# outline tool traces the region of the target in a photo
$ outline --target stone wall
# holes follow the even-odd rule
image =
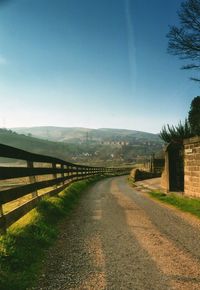
[[[168,153],[169,152],[165,151],[165,162],[164,169],[161,176],[161,186],[163,190],[163,191],[168,192],[169,192],[169,170],[168,157]]]
[[[140,181],[153,178],[159,177],[161,176],[160,172],[159,174],[150,172],[149,171],[145,171],[140,169],[138,169],[137,168],[132,170],[129,177],[133,182]]]
[[[192,138],[191,138],[184,141],[184,194],[188,196],[195,197],[200,197],[200,136]]]

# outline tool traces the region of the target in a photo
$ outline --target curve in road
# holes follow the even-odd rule
[[[70,217],[64,221],[60,227],[60,235],[58,241],[48,252],[38,284],[34,289],[62,290],[67,289],[120,289],[157,290],[174,289],[189,290],[200,289],[200,222],[189,215],[155,201],[143,193],[139,192],[128,184],[127,177],[116,177],[103,180],[90,187],[81,199],[79,204]]]

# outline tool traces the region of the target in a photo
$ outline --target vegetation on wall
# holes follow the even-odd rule
[[[191,129],[191,130],[195,136],[196,135],[200,136],[200,96],[195,97],[191,103],[190,112],[189,110],[188,118]]]
[[[184,123],[180,122],[178,125],[174,126],[175,125],[170,126],[169,124],[163,126],[163,127],[160,133],[160,136],[166,143],[175,142],[181,143],[184,139],[189,138],[193,136],[188,120],[186,119]]]
[[[197,96],[192,100],[189,113],[188,114],[188,118],[186,118],[184,123],[180,122],[179,123],[179,124],[175,126],[173,125],[171,126],[168,124],[164,126],[163,127],[160,133],[160,136],[163,141],[167,143],[173,142],[178,143],[182,143],[184,139],[185,139],[196,136],[200,136],[200,96]]]

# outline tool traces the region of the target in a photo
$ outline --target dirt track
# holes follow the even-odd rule
[[[200,289],[200,222],[195,218],[152,200],[144,194],[139,192],[129,186],[125,177],[118,177],[104,180],[91,187],[84,195],[75,211],[61,226],[61,234],[57,243],[48,252],[43,271],[39,279],[37,289],[63,290],[68,289],[93,289],[97,290],[104,289],[128,289],[155,290],[176,289],[187,290]]]

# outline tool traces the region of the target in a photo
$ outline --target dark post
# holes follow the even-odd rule
[[[36,177],[34,176],[29,176],[29,179],[30,183],[35,183],[36,181]],[[27,161],[27,167],[30,168],[34,168],[34,165],[32,161]],[[32,194],[32,198],[36,198],[38,195],[37,190],[35,190]]]
[[[62,174],[62,178],[66,177],[65,176],[64,171],[64,166],[65,165],[61,164],[62,173],[60,174]],[[63,183],[64,186],[65,181],[63,180],[62,184]]]
[[[56,169],[56,163],[52,163],[52,168],[55,169]],[[57,179],[57,174],[55,173],[53,173],[53,178],[56,179]],[[57,188],[57,184],[55,184],[54,187]]]
[[[3,216],[3,208],[1,203],[0,206],[0,216]]]
[[[3,212],[3,208],[1,204],[0,207],[0,216],[1,220],[0,227],[0,232],[3,234],[7,233],[6,232],[6,223],[5,218]]]

